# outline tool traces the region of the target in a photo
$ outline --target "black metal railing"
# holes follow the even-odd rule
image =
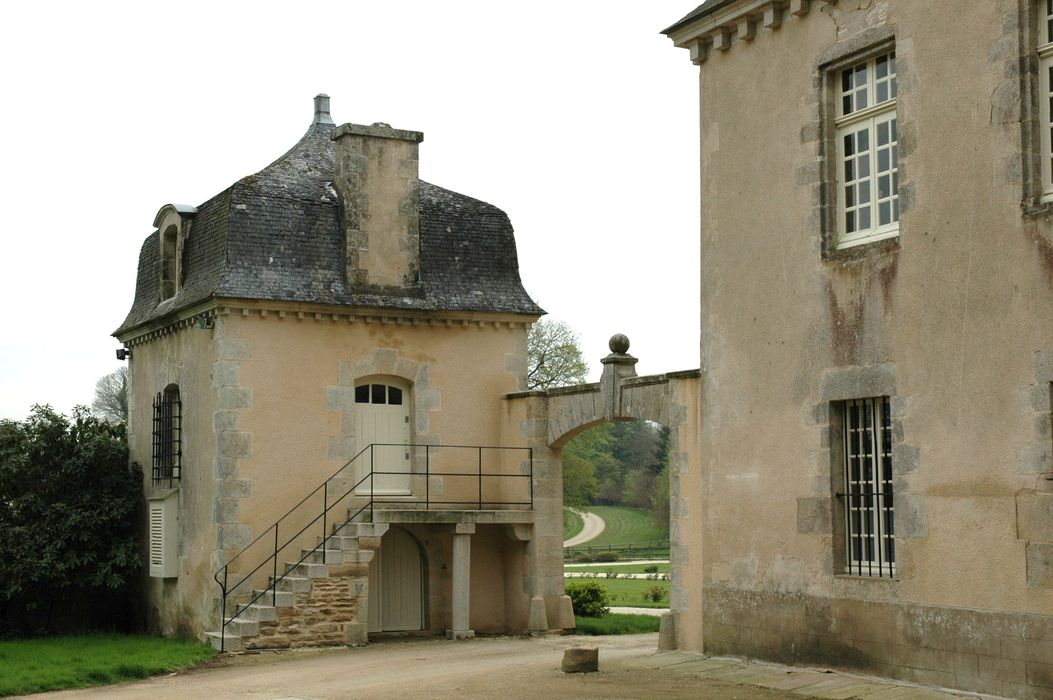
[[[844,500],[845,520],[845,573],[858,576],[895,577],[895,549],[892,492],[864,490],[849,493],[837,491],[836,496]]]
[[[422,504],[428,510],[435,506],[482,510],[486,507],[533,507],[533,469],[532,448],[518,447],[374,443],[365,447],[325,481],[309,493],[214,572],[214,579],[221,588],[221,651],[225,651],[225,630],[239,610],[228,620],[226,613],[229,596],[247,583],[267,565],[271,566],[270,583],[240,606],[247,608],[270,594],[272,606],[276,604],[278,584],[316,552],[321,552],[322,564],[326,563],[327,543],[346,525],[365,515],[372,523],[376,504],[397,503],[407,506]],[[278,555],[295,543],[321,521],[320,543],[310,550],[278,575]],[[525,474],[522,459],[518,465],[520,473],[484,471],[484,455],[495,452],[502,455],[526,453]],[[461,497],[438,500],[432,497],[432,478],[475,479],[478,486],[452,490],[455,494],[472,492]],[[498,479],[526,479],[525,498],[517,500],[497,497],[484,484]],[[258,544],[266,544],[269,554],[234,583],[230,583],[232,565],[244,558]],[[311,507],[309,501],[321,493],[321,510],[284,540],[278,535],[283,522],[291,520]],[[368,471],[352,485],[334,497],[331,485],[334,481],[346,479],[345,473],[368,455]],[[464,470],[462,460],[437,459],[450,452],[470,450],[476,458],[476,470]],[[347,516],[330,530],[330,511],[347,501]],[[425,479],[423,500],[410,488],[389,488],[393,483],[401,487],[409,487],[414,479]],[[404,453],[403,461],[411,462],[406,469],[377,469],[378,464],[388,466],[399,462],[397,452]],[[423,460],[410,460],[410,454],[423,450]],[[378,494],[377,486],[378,476],[384,489]],[[413,471],[414,465],[424,470]],[[289,526],[295,529],[299,521]],[[446,495],[445,483],[442,495]]]

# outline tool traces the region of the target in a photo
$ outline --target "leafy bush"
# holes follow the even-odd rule
[[[109,424],[79,406],[68,419],[47,406],[35,406],[26,421],[0,421],[0,535],[0,633],[31,633],[79,630],[94,627],[129,626],[131,619],[130,590],[142,565],[137,534],[137,521],[142,492],[142,474],[138,467],[129,467],[124,425]]]
[[[643,573],[652,574],[658,573],[658,565],[648,565],[643,568]]]
[[[574,561],[585,563],[604,563],[615,562],[620,559],[620,555],[615,552],[593,552],[574,555]]]
[[[571,598],[574,615],[588,617],[599,617],[609,612],[609,596],[607,590],[600,584],[595,581],[586,580],[567,583],[565,587],[566,594]]]
[[[662,601],[665,597],[667,593],[666,589],[661,586],[651,586],[643,592],[642,596],[643,600],[657,603]]]

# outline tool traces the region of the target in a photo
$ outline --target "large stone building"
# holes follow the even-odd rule
[[[1053,448],[1050,417],[1053,380],[1053,106],[1053,2],[1046,0],[710,0],[664,31],[698,65],[701,118],[701,357],[703,371],[701,473],[680,485],[680,524],[686,556],[675,602],[681,646],[800,663],[847,665],[917,682],[1019,697],[1053,697]]]
[[[288,153],[197,207],[169,204],[159,211],[140,255],[134,304],[116,334],[129,358],[129,440],[132,459],[144,464],[149,511],[149,613],[161,631],[199,635],[218,630],[225,649],[364,642],[370,633],[420,631],[463,637],[473,633],[540,631],[574,626],[562,588],[560,475],[531,457],[525,402],[508,402],[504,396],[525,389],[527,329],[542,313],[521,284],[510,220],[496,207],[418,180],[418,145],[423,135],[382,125],[334,125],[327,96],[318,96],[312,126]]]

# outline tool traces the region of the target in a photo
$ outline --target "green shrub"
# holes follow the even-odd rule
[[[124,426],[106,423],[79,406],[68,419],[47,406],[35,406],[25,422],[0,420],[0,635],[81,630],[91,628],[128,628],[132,621],[131,589],[142,567],[137,528],[138,515],[142,494],[142,474],[138,467],[130,467]]]
[[[565,587],[566,594],[571,598],[574,615],[588,617],[599,617],[609,612],[609,596],[607,590],[600,584],[594,581],[587,580],[567,583]]]
[[[648,565],[643,568],[643,573],[650,574],[654,574],[658,573],[658,565]]]
[[[605,563],[618,561],[620,557],[618,553],[606,551],[604,552],[597,552],[577,554],[573,557],[575,561],[585,563]]]
[[[666,589],[661,586],[651,586],[643,592],[642,596],[643,600],[657,603],[662,601],[665,597],[667,592]]]

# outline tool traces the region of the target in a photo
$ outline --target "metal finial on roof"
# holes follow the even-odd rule
[[[313,124],[335,124],[330,114],[330,99],[328,95],[321,93],[314,97],[314,115]]]

